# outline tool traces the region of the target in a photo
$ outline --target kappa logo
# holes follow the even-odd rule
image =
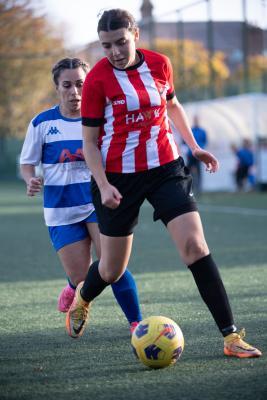
[[[58,127],[50,127],[49,131],[48,131],[47,135],[51,135],[62,134],[57,128]]]

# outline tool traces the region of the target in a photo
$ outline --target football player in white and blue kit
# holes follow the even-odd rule
[[[96,254],[100,258],[100,243],[97,219],[91,196],[91,174],[84,160],[82,148],[82,128],[80,115],[82,86],[89,68],[88,64],[79,59],[66,58],[59,61],[52,70],[53,78],[59,99],[58,105],[39,114],[30,122],[21,153],[20,162],[21,174],[27,185],[27,196],[33,196],[40,192],[43,185],[44,211],[44,218],[47,225],[52,243],[57,252],[68,279],[68,284],[62,291],[58,300],[58,309],[62,312],[67,312],[73,300],[76,286],[86,277],[91,260],[91,241],[94,245]],[[142,318],[138,298],[136,284],[130,272],[126,271],[122,277],[112,285],[113,292],[127,319],[132,331]],[[43,177],[35,176],[35,169],[41,162]]]

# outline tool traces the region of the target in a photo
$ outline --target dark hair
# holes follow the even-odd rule
[[[56,86],[57,84],[58,86],[58,79],[62,71],[66,69],[75,69],[81,67],[84,71],[86,73],[88,72],[90,68],[88,63],[85,62],[78,58],[64,58],[59,61],[53,66],[52,70],[53,80]]]
[[[121,9],[111,9],[103,12],[98,22],[97,32],[104,31],[109,32],[107,31],[114,30],[124,28],[128,29],[130,31],[134,31],[138,27],[137,23],[132,15],[132,14],[125,10]]]

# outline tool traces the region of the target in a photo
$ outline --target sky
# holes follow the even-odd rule
[[[104,9],[120,7],[129,10],[139,21],[141,16],[140,11],[142,0],[32,0],[33,4],[40,13],[45,13],[52,23],[61,28],[65,31],[65,39],[68,47],[82,46],[90,42],[97,40],[97,29],[98,13]],[[180,8],[194,3],[198,4],[183,11],[182,16],[185,21],[205,20],[207,8],[205,1],[189,0],[151,0],[154,6],[153,14],[157,20],[176,20],[176,10]],[[216,20],[242,20],[242,4],[243,0],[211,0],[211,8],[212,18]],[[267,28],[267,11],[267,0],[246,0],[246,12],[248,21],[263,27]]]

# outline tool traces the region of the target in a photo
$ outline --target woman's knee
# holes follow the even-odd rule
[[[186,240],[181,256],[186,264],[189,265],[205,256],[210,253],[206,242],[204,238],[200,238],[192,237]]]
[[[100,260],[99,268],[99,272],[103,280],[111,284],[115,282],[121,277],[124,272],[124,268],[118,268],[118,266],[112,268],[112,264],[108,267],[100,263],[102,262]]]
[[[88,269],[85,271],[77,271],[68,274],[68,277],[73,285],[77,286],[79,283],[85,280]]]

